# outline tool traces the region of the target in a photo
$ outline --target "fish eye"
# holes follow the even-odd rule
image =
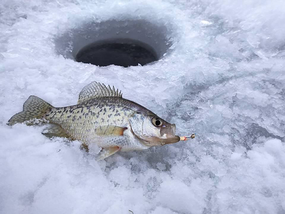
[[[163,124],[162,120],[161,120],[157,118],[152,118],[152,124],[157,127],[163,126],[161,125]]]

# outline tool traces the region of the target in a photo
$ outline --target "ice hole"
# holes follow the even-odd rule
[[[141,65],[144,65],[155,62],[165,56],[171,45],[169,30],[163,25],[154,24],[145,20],[110,20],[102,22],[91,22],[83,24],[77,28],[72,29],[56,39],[57,52],[66,58],[70,58],[78,62],[87,63],[99,66],[117,65],[125,67]]]
[[[103,66],[113,65],[112,64],[125,67],[131,66],[135,66],[139,64],[143,65],[159,60],[154,50],[146,44],[135,40],[124,40],[119,39],[115,40],[103,41],[91,44],[87,46],[80,50],[76,56],[76,62],[90,63],[94,65]]]

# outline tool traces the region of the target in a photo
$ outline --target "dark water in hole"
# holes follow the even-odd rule
[[[134,41],[122,42],[110,41],[112,42],[108,42],[97,44],[92,44],[82,49],[76,56],[76,62],[90,63],[94,65],[101,66],[116,65],[126,67],[131,66],[144,65],[159,60],[155,53],[151,48],[144,44],[139,42]]]

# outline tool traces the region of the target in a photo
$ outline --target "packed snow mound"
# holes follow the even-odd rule
[[[285,110],[285,28],[281,26],[285,21],[285,3],[281,1],[226,1],[222,0],[206,1],[166,1],[73,0],[40,0],[36,1],[14,0],[2,0],[0,7],[0,106],[0,151],[0,213],[127,213],[141,214],[208,213],[285,213]],[[31,94],[40,97],[55,106],[64,106],[76,104],[80,90],[92,81],[96,81],[111,85],[122,90],[124,97],[139,103],[177,126],[177,133],[182,135],[197,134],[194,140],[138,152],[119,153],[103,161],[96,161],[94,151],[88,154],[80,150],[80,142],[57,138],[49,139],[40,134],[44,127],[33,127],[20,124],[10,127],[5,124],[12,115],[22,110],[23,103]],[[142,66],[133,66],[126,68],[114,65],[102,67],[77,62],[64,51],[71,51],[74,45],[70,40],[77,29],[87,30],[84,26],[89,23],[101,23],[110,20],[143,20],[157,26],[163,26],[164,37],[169,43],[165,54],[157,62]]]

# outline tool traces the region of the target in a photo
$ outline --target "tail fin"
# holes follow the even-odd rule
[[[34,119],[39,119],[43,117],[46,112],[50,110],[53,106],[41,99],[37,97],[32,95],[26,100],[23,106],[23,111],[18,113],[11,117],[7,124],[11,126],[17,123],[21,123]]]

